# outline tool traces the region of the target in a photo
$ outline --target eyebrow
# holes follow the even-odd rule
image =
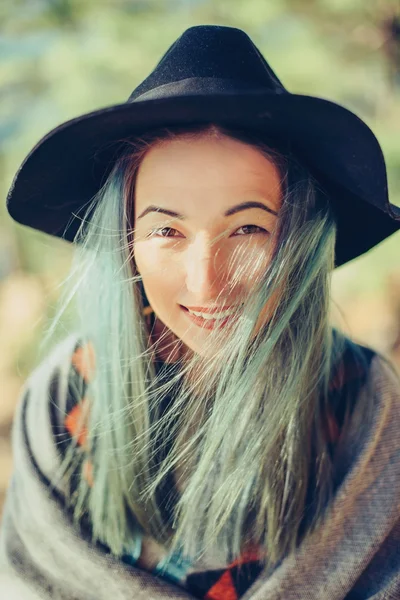
[[[228,209],[223,215],[223,216],[227,217],[242,211],[253,208],[259,208],[277,216],[278,213],[269,207],[264,204],[260,202],[254,201],[248,201],[236,205]],[[146,215],[152,212],[157,212],[166,214],[170,216],[184,221],[187,217],[186,216],[171,210],[161,207],[153,205],[149,205],[136,219],[141,219]]]

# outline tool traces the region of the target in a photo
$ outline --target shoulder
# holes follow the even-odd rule
[[[32,371],[26,380],[21,391],[20,396],[25,397],[29,397],[29,406],[28,411],[29,415],[45,409],[46,405],[55,402],[61,406],[63,397],[65,397],[65,386],[67,385],[71,370],[72,358],[79,343],[78,335],[72,334],[56,344]]]
[[[343,429],[339,455],[341,456],[342,466],[350,465],[361,455],[368,456],[371,460],[378,455],[380,461],[387,457],[400,454],[400,445],[398,437],[398,433],[400,426],[400,375],[397,367],[387,358],[376,351],[370,361],[368,371],[353,403],[352,410],[348,421]],[[366,448],[370,448],[366,455]]]
[[[354,410],[361,391],[370,377],[371,365],[377,353],[372,349],[357,343],[345,336],[340,343],[340,352],[338,360],[334,365],[329,388],[329,436],[332,443],[336,444],[346,425],[347,420]],[[337,335],[335,329],[333,334]]]
[[[354,409],[360,413],[364,412],[366,418],[376,416],[382,410],[389,410],[389,406],[394,413],[399,410],[400,394],[400,372],[398,366],[386,356],[378,351],[359,344],[352,343],[352,357],[347,359],[350,366],[348,369],[349,392],[354,394],[355,398],[354,403]],[[354,386],[358,379],[358,386]]]
[[[13,442],[21,441],[21,433],[38,468],[46,478],[51,479],[58,467],[62,456],[63,440],[65,440],[65,428],[64,421],[67,408],[70,388],[73,377],[73,357],[79,345],[79,335],[71,334],[55,345],[48,354],[32,371],[26,380],[21,390],[14,419],[13,432]]]
[[[376,352],[371,363],[370,378],[374,385],[387,390],[387,391],[391,390],[400,394],[400,368],[385,356]]]
[[[390,415],[391,419],[398,424],[400,424],[400,369],[386,357],[377,353],[371,363],[367,391],[371,397],[373,408],[382,418],[386,418]]]
[[[330,440],[336,444],[345,432],[347,428],[358,421],[366,420],[370,413],[377,410],[377,398],[386,403],[400,393],[400,377],[396,366],[392,363],[386,357],[370,347],[358,343],[346,337],[343,352],[339,361],[335,366],[330,384],[329,399],[330,410],[329,415]]]
[[[363,402],[367,405],[368,409],[372,414],[383,410],[388,411],[389,409],[393,412],[393,416],[400,411],[400,368],[386,356],[375,350],[369,357],[368,366],[362,381],[361,398],[358,403]]]

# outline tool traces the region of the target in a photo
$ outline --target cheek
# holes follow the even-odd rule
[[[171,261],[166,258],[165,254],[149,244],[138,242],[135,247],[135,261],[138,271],[142,278],[144,288],[148,299],[155,312],[165,311],[165,307],[171,307],[171,303],[176,303],[179,296],[179,291],[183,285],[178,269],[171,269]]]
[[[136,266],[138,271],[142,276],[146,276],[154,267],[156,263],[157,259],[156,253],[154,251],[146,242],[136,241],[134,244],[134,253],[133,251]]]
[[[240,282],[247,290],[251,290],[261,281],[270,262],[272,256],[270,247],[267,247],[260,245],[246,249],[246,252],[240,253],[237,258],[236,264],[233,264],[232,273],[236,273],[240,277]]]
[[[167,270],[168,263],[165,259],[165,257],[161,251],[157,248],[156,244],[146,241],[140,241],[135,243],[134,250],[134,256],[136,265],[139,273],[143,278],[143,280],[151,281],[153,279],[161,278]]]

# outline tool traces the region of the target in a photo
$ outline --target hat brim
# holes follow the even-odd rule
[[[334,201],[338,226],[335,267],[339,266],[366,252],[400,228],[400,209],[389,203],[385,162],[379,143],[370,128],[352,112],[336,103],[316,97],[286,93],[278,95],[266,92],[243,92],[161,98],[114,105],[85,114],[59,125],[40,140],[24,160],[14,179],[7,198],[7,208],[12,218],[21,224],[73,242],[81,220],[72,217],[72,213],[79,213],[83,206],[87,205],[103,184],[115,161],[116,142],[158,127],[207,122],[214,122],[254,129],[260,133],[289,140],[296,154],[322,182],[331,194]]]

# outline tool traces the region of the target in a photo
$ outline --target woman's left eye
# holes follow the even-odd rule
[[[255,225],[249,224],[250,225],[245,225],[236,230],[235,234],[236,236],[236,232],[242,230],[250,230],[255,228],[258,231],[248,231],[244,233],[257,233],[261,232],[268,233],[266,230],[260,227]]]

